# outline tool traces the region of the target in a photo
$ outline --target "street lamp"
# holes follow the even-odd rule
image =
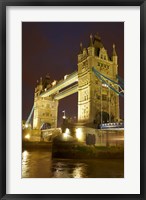
[[[62,111],[64,113],[63,118],[64,120],[66,118],[65,111],[66,110]]]

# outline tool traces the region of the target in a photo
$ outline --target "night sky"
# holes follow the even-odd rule
[[[23,22],[22,25],[22,119],[26,120],[30,112],[33,105],[34,99],[34,91],[37,81],[40,77],[45,78],[46,73],[49,73],[52,81],[57,80],[63,79],[64,75],[69,74],[77,70],[77,56],[79,52],[79,47],[81,41],[84,47],[88,47],[89,43],[89,37],[91,33],[94,35],[98,33],[102,41],[104,46],[107,50],[110,57],[112,54],[112,47],[113,43],[115,43],[118,56],[119,68],[119,75],[124,79],[124,23],[120,22]],[[74,94],[59,101],[59,121],[61,124],[62,112],[65,109],[67,117],[71,117],[77,116],[77,94]],[[123,103],[123,99],[120,98],[120,107],[121,117],[122,119],[124,114]]]

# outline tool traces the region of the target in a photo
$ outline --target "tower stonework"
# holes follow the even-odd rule
[[[49,124],[51,128],[56,128],[57,126],[58,107],[58,101],[56,100],[54,100],[53,96],[43,97],[41,97],[41,93],[44,89],[44,85],[42,81],[42,79],[40,79],[40,82],[35,89],[34,104],[34,108],[33,125],[33,129],[41,129],[42,125],[45,123]],[[45,86],[46,88],[46,83]]]
[[[99,80],[95,75],[92,70],[93,67],[99,72],[109,78],[117,82],[118,82],[117,78],[118,72],[118,57],[116,52],[115,45],[113,45],[113,54],[111,58],[109,56],[101,41],[101,39],[97,33],[94,37],[90,34],[90,43],[88,48],[84,48],[80,44],[80,51],[78,55],[78,122],[90,124],[94,124],[94,123],[98,124],[107,122],[118,121],[119,119],[119,96]]]

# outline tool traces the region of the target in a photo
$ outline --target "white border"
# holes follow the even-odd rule
[[[7,7],[6,15],[6,19],[7,57],[7,127],[7,194],[83,194],[140,194],[140,7]],[[125,60],[125,91],[125,178],[121,179],[44,179],[21,179],[21,122],[21,109],[21,91],[22,85],[21,80],[21,49],[21,21],[125,21],[125,50],[124,48]]]

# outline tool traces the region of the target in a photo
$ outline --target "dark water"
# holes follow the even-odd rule
[[[35,150],[24,150],[22,154],[22,178],[123,178],[124,176],[124,160],[122,159],[102,159],[84,160],[62,159],[53,159],[53,161],[51,157],[51,153],[46,150],[39,150],[41,151]]]

